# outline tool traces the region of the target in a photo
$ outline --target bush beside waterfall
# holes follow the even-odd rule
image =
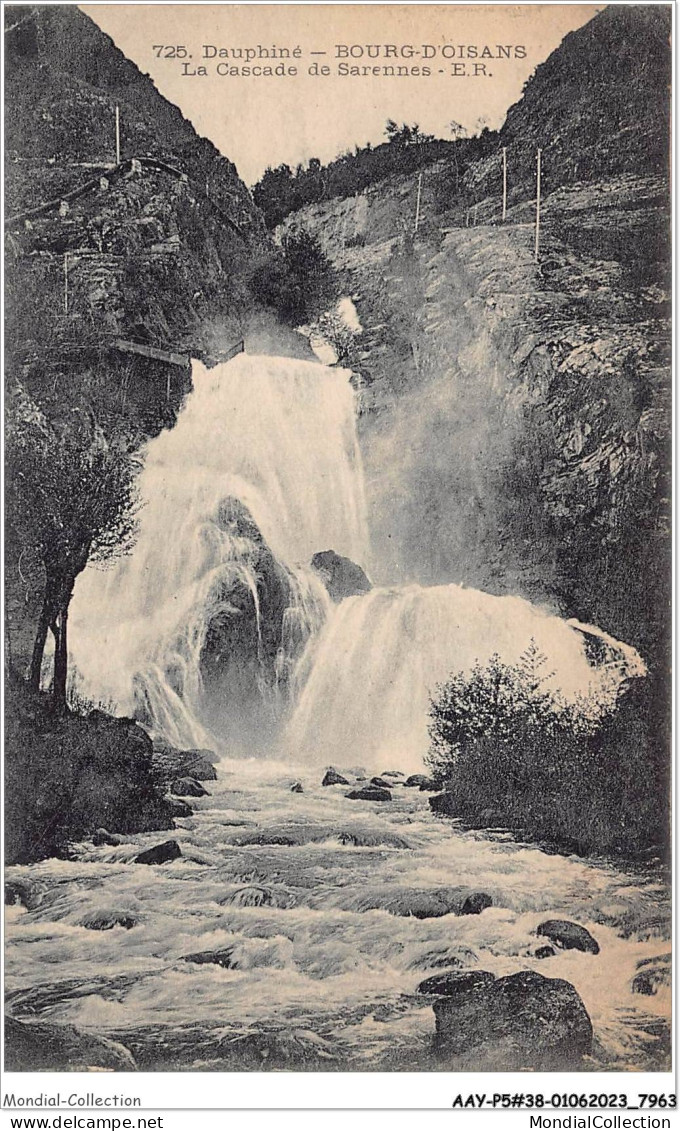
[[[477,662],[470,673],[456,673],[434,691],[430,708],[430,751],[426,759],[438,787],[446,792],[435,809],[473,824],[502,825],[578,853],[616,853],[635,856],[650,848],[665,849],[669,837],[668,808],[662,801],[669,796],[667,761],[669,735],[664,734],[665,713],[660,709],[651,679],[636,679],[612,691],[569,702],[550,690],[550,675],[546,670],[546,660],[533,641],[515,665],[504,663],[495,654],[485,666]]]

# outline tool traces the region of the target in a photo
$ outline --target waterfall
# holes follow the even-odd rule
[[[311,639],[298,667],[299,698],[287,735],[291,757],[326,764],[359,765],[378,772],[390,769],[419,771],[428,746],[427,719],[430,693],[453,672],[469,672],[477,660],[484,664],[495,653],[507,664],[515,664],[533,639],[546,658],[551,677],[545,682],[569,701],[595,692],[604,697],[613,694],[623,675],[641,675],[644,668],[636,652],[599,633],[610,650],[610,659],[595,669],[588,661],[583,637],[598,631],[551,615],[516,597],[498,597],[452,584],[432,587],[411,586],[373,590],[369,595],[346,599],[326,621],[319,635]]]
[[[194,362],[193,389],[174,427],[147,443],[140,482],[141,508],[138,540],[131,555],[103,570],[90,565],[77,582],[71,613],[71,655],[86,695],[141,718],[156,732],[177,746],[216,746],[226,726],[231,740],[239,729],[237,716],[249,713],[241,701],[255,682],[259,729],[265,733],[278,712],[277,690],[286,679],[296,652],[325,617],[329,601],[324,587],[307,564],[314,552],[332,547],[356,561],[366,561],[368,552],[363,484],[355,424],[354,395],[346,371],[292,359],[242,355],[210,370]],[[219,673],[220,632],[240,647],[241,673],[233,662],[226,684]],[[206,691],[205,649],[212,648],[212,695]]]
[[[148,443],[140,486],[144,504],[134,553],[105,570],[89,567],[78,581],[72,608],[72,658],[83,678],[85,693],[141,720],[154,734],[179,747],[208,746],[229,754],[272,754],[282,747],[290,761],[418,770],[427,747],[428,695],[453,672],[467,671],[495,654],[514,664],[533,639],[547,658],[554,685],[564,697],[611,693],[623,676],[645,670],[636,653],[589,626],[561,620],[516,597],[496,597],[455,584],[380,588],[333,605],[321,580],[308,563],[315,552],[331,549],[366,567],[369,554],[362,469],[356,433],[354,398],[347,371],[290,359],[242,355],[211,370],[194,363],[194,388],[174,427]],[[588,659],[595,642],[600,651],[594,665]]]

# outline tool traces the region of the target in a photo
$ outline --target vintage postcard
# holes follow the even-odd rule
[[[23,1073],[447,1073],[531,1072],[535,1094],[547,1072],[582,1074],[654,1074],[670,1108],[671,1030],[671,475],[671,4],[19,4],[4,5],[5,115],[5,1065],[16,1107]]]

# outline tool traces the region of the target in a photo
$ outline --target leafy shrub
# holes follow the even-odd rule
[[[251,292],[258,301],[273,308],[282,320],[292,325],[299,325],[312,320],[325,310],[338,294],[334,270],[317,239],[305,231],[301,231],[287,234],[282,243],[282,254],[267,256],[257,264],[250,276],[249,285]]]
[[[431,750],[426,760],[438,786],[448,792],[446,811],[470,821],[505,825],[572,851],[636,855],[650,846],[666,846],[668,834],[667,809],[669,747],[650,698],[648,680],[636,680],[621,689],[569,705],[549,690],[545,659],[533,641],[516,665],[504,664],[496,654],[484,667],[478,663],[469,674],[458,673],[437,689],[431,701],[430,722]]]

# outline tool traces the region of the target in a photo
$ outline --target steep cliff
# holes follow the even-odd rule
[[[241,338],[252,299],[247,286],[254,267],[273,253],[262,219],[234,166],[180,114],[90,20],[73,5],[6,8],[6,73],[7,226],[8,346],[11,376],[18,376],[42,402],[56,382],[61,398],[84,386],[92,399],[92,369],[107,370],[96,395],[99,415],[126,416],[146,433],[166,424],[187,388],[188,376],[181,358],[170,361],[116,348],[119,339],[170,354],[219,355]]]
[[[361,372],[365,458],[371,488],[378,552],[387,579],[457,580],[494,591],[519,593],[601,626],[638,646],[652,665],[666,668],[669,623],[670,293],[668,146],[669,9],[615,6],[569,37],[537,71],[498,136],[495,153],[472,165],[461,178],[452,157],[423,172],[418,232],[413,232],[418,188],[416,175],[388,179],[355,198],[315,205],[287,219],[288,229],[304,226],[319,236],[343,277],[365,330],[356,343],[356,368]],[[538,261],[534,257],[535,161],[543,146],[542,226]],[[506,147],[511,188],[506,223],[501,222],[501,148]]]
[[[9,413],[15,390],[27,393],[49,421],[70,421],[74,411],[94,420],[113,441],[131,449],[173,422],[191,383],[190,357],[219,359],[240,344],[253,321],[266,324],[267,312],[254,296],[250,285],[278,256],[260,214],[232,163],[196,133],[192,125],[74,4],[6,7],[6,366]],[[22,671],[30,646],[43,580],[30,529],[8,531],[6,563],[9,653],[12,664]]]

